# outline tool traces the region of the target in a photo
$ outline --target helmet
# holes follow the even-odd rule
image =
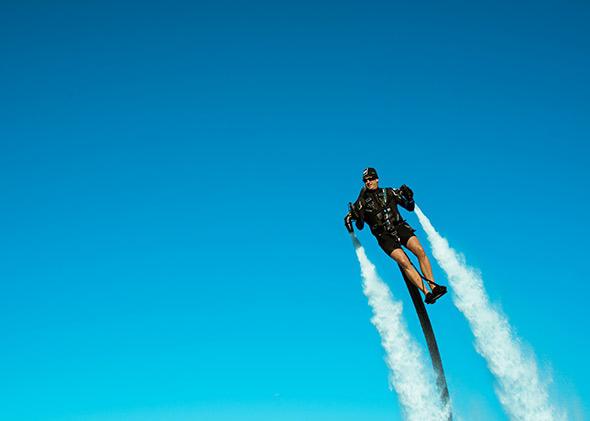
[[[371,167],[367,167],[363,172],[363,174],[362,176],[363,182],[367,180],[369,178],[378,178],[378,175],[376,169]]]

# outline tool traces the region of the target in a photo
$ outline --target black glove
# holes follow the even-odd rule
[[[413,198],[413,192],[407,185],[403,184],[399,189],[402,195],[406,197],[408,200],[412,200]]]
[[[360,219],[360,218],[355,221],[355,224],[358,230],[362,230],[364,226],[364,219]]]
[[[352,221],[352,216],[350,212],[345,216],[344,220],[345,226],[349,233],[351,233],[353,232]]]
[[[349,212],[351,215],[353,220],[355,220],[355,224],[358,230],[362,230],[364,226],[364,210],[362,207],[362,205],[357,202],[354,203],[356,204],[349,203]]]

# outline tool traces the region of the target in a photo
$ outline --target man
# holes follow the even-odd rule
[[[345,219],[345,224],[349,232],[353,232],[352,221],[354,220],[358,229],[362,230],[366,222],[383,250],[398,263],[407,276],[424,294],[426,304],[432,304],[448,291],[446,287],[438,285],[434,282],[430,262],[412,228],[401,216],[396,205],[400,205],[408,211],[413,211],[415,206],[413,198],[413,192],[408,186],[403,185],[398,189],[378,187],[379,178],[377,172],[374,168],[366,168],[363,173],[364,186],[354,204],[349,204],[350,210]],[[402,246],[406,247],[418,258],[424,278],[429,284],[431,292],[427,289],[422,281],[422,277],[411,263]]]

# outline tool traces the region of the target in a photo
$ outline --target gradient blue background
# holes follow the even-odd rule
[[[0,418],[8,420],[372,420],[401,419],[397,397],[389,390],[382,349],[361,289],[358,264],[342,222],[347,202],[357,197],[362,169],[370,165],[380,170],[382,186],[409,185],[415,190],[417,202],[444,236],[483,274],[488,291],[554,379],[556,398],[574,417],[587,412],[590,400],[587,261],[590,110],[590,4],[580,1],[482,2],[220,1],[197,2],[3,2],[0,11]],[[430,309],[456,410],[465,419],[506,419],[493,391],[493,379],[474,347],[467,322],[447,298]],[[424,342],[399,273],[366,231],[359,236],[396,297],[403,300],[409,327],[419,342]],[[419,226],[414,214],[406,214],[411,225]],[[437,280],[446,281],[437,266]]]

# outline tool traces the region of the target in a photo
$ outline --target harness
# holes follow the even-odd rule
[[[394,236],[399,241],[399,236],[397,232],[398,227],[406,221],[402,219],[395,221],[392,220],[392,206],[387,206],[387,189],[383,188],[378,194],[371,198],[372,203],[374,203],[376,223],[374,227],[371,228],[374,235],[380,236],[385,233],[388,233]],[[379,209],[375,207],[379,205]]]

